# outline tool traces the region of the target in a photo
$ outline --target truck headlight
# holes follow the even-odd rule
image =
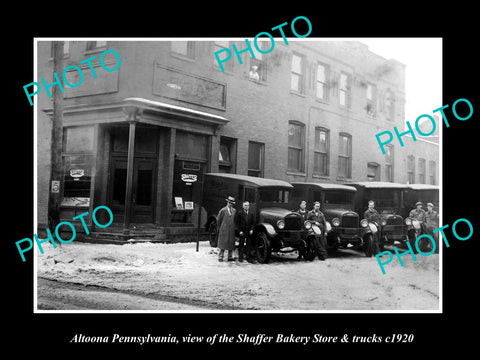
[[[386,226],[387,222],[386,219],[382,219],[380,223],[381,225],[382,226]]]
[[[368,226],[368,220],[364,219],[363,218],[360,222],[360,225],[365,228],[366,227]]]
[[[333,226],[337,226],[336,227],[340,226],[340,219],[338,218],[333,218],[332,221]]]
[[[405,220],[405,224],[410,226],[411,224],[412,226],[412,219],[410,218],[406,218]]]
[[[277,227],[281,230],[285,228],[285,224],[284,220],[278,220],[276,224],[277,224]]]
[[[306,221],[305,220],[304,225],[306,229],[310,229],[312,226],[311,222],[310,221]]]

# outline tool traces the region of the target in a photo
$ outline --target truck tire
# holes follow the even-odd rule
[[[309,261],[313,261],[317,255],[318,252],[316,247],[315,244],[315,239],[311,237],[312,238],[309,238],[307,242],[307,246],[303,251],[303,256],[305,260]]]
[[[366,234],[364,238],[364,242],[363,249],[366,256],[367,257],[372,257],[374,244],[373,234]]]
[[[265,264],[269,262],[271,255],[271,246],[270,242],[268,238],[264,232],[259,232],[256,236],[255,240],[256,248],[257,261],[262,264]]]

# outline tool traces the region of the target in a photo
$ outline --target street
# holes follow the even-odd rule
[[[211,248],[207,242],[201,242],[197,253],[194,243],[161,244],[143,243],[121,245],[91,244],[74,242],[59,248],[46,248],[44,255],[38,254],[38,310],[156,310],[160,311],[179,310],[252,310],[291,310],[295,311],[312,310],[439,310],[439,258],[437,254],[426,257],[418,256],[416,262],[408,255],[403,257],[404,267],[400,266],[397,259],[386,266],[386,275],[382,274],[375,257],[366,258],[362,252],[351,250],[339,250],[325,261],[315,260],[311,262],[297,259],[297,253],[273,254],[269,264],[250,264],[246,262],[217,262],[217,249]]]

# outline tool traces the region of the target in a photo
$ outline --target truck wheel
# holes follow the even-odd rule
[[[422,237],[418,242],[418,246],[419,250],[423,253],[429,253],[432,251],[433,247],[433,246],[432,242],[428,239],[424,237]],[[414,242],[412,247],[416,250],[415,245],[415,243]],[[411,244],[412,246],[412,243]]]
[[[216,221],[212,221],[209,225],[208,227],[209,237],[210,246],[213,247],[217,247],[218,243],[218,239],[217,226]]]
[[[314,238],[310,238],[307,246],[304,250],[303,255],[304,259],[308,261],[313,261],[317,255],[317,250],[314,243],[315,239]]]
[[[262,264],[267,263],[269,262],[271,254],[271,247],[270,242],[264,232],[259,232],[257,235],[255,240],[256,244],[257,261]]]
[[[366,236],[365,234],[363,249],[364,247],[364,252],[367,258],[368,257],[372,257],[373,253],[373,245],[374,247],[373,240],[374,242],[373,235],[371,234],[367,234]]]

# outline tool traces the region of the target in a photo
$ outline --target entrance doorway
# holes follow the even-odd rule
[[[154,221],[156,198],[155,193],[155,186],[157,178],[156,166],[158,159],[158,138],[156,129],[147,128],[149,129],[138,128],[136,132],[135,151],[133,163],[132,190],[132,198],[130,218],[130,222],[135,223],[153,223]],[[111,133],[111,145],[109,189],[108,194],[109,206],[113,213],[116,222],[124,222],[125,218],[125,206],[127,178],[127,170],[128,128],[114,128]]]

